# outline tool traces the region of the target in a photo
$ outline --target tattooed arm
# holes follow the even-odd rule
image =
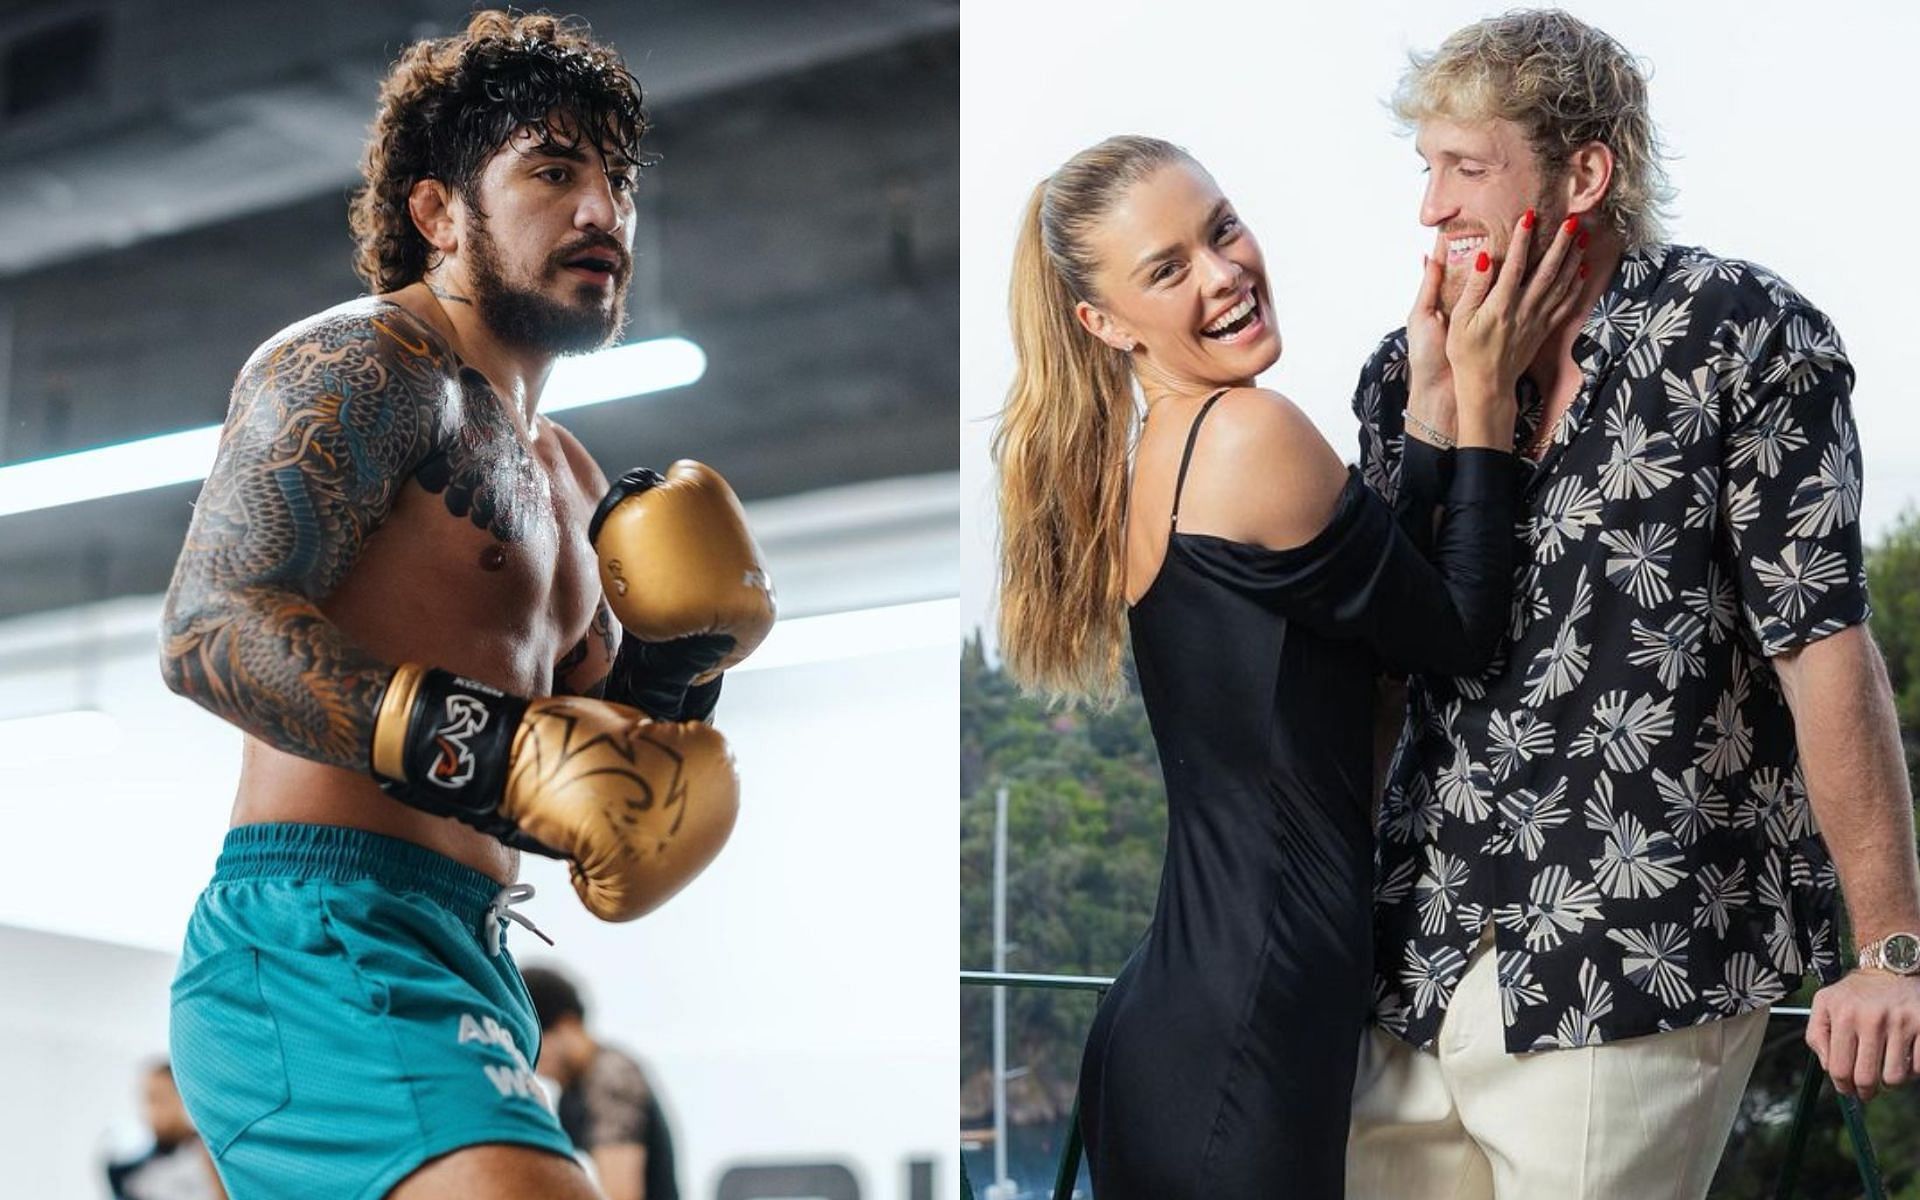
[[[601,698],[605,696],[608,675],[622,640],[622,634],[606,601],[602,598],[596,608],[587,632],[554,667],[553,682],[555,695],[573,695]]]
[[[257,351],[237,380],[216,460],[199,499],[164,607],[162,669],[169,687],[268,744],[305,758],[337,766],[365,769],[376,708],[393,669],[351,644],[317,606],[346,576],[413,469],[432,446],[444,409],[451,355],[435,335],[398,309],[322,314]]]

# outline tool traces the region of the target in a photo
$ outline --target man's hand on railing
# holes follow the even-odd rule
[[[1899,1087],[1920,1073],[1920,977],[1875,970],[1854,970],[1835,983],[1819,990],[1813,998],[1806,1039],[1840,1094],[1870,1101],[1882,1087]]]

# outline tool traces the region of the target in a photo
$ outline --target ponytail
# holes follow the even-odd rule
[[[1185,153],[1153,138],[1113,138],[1075,157],[1033,191],[1018,237],[1012,275],[1010,313],[1017,368],[992,446],[999,477],[1000,589],[998,645],[1011,674],[1026,688],[1060,699],[1112,703],[1122,694],[1120,667],[1125,625],[1123,530],[1135,412],[1130,358],[1093,337],[1077,322],[1075,305],[1090,296],[1091,265],[1081,248],[1086,232],[1130,184]]]

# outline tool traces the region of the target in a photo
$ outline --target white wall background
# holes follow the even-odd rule
[[[962,235],[967,268],[962,279],[962,618],[990,628],[994,533],[987,438],[1013,369],[1005,315],[1007,277],[1018,219],[1032,187],[1070,154],[1116,132],[1152,133],[1185,145],[1212,171],[1265,248],[1286,354],[1262,382],[1293,397],[1345,456],[1358,445],[1348,402],[1358,369],[1381,335],[1403,322],[1432,235],[1417,224],[1421,165],[1384,106],[1412,49],[1431,50],[1451,31],[1509,5],[1458,0],[1363,0],[1348,5],[1289,3],[1212,7],[1158,0],[1114,0],[1095,6],[1048,0],[969,0],[963,26]],[[1916,416],[1915,311],[1904,227],[1920,175],[1913,149],[1915,46],[1920,44],[1920,6],[1893,2],[1570,0],[1563,7],[1608,32],[1652,65],[1651,109],[1675,157],[1668,167],[1680,195],[1669,230],[1674,240],[1767,264],[1835,319],[1859,373],[1855,399],[1865,462],[1864,526],[1870,540],[1920,494],[1920,416]]]
[[[565,966],[586,983],[599,1033],[634,1050],[655,1069],[673,1121],[683,1189],[690,1198],[710,1197],[724,1168],[739,1162],[841,1161],[855,1169],[865,1197],[904,1197],[907,1160],[934,1159],[937,1198],[952,1196],[957,1000],[952,973],[957,954],[955,478],[949,474],[865,484],[750,507],[779,589],[785,618],[749,666],[730,675],[721,713],[743,777],[742,817],[728,848],[705,874],[659,913],[631,925],[601,925],[578,906],[561,864],[529,857],[523,870],[541,894],[523,910],[559,943],[552,951],[518,928],[508,938],[519,957]],[[186,917],[218,854],[239,769],[239,734],[161,687],[155,663],[158,598],[142,598],[0,624],[0,819],[11,847],[0,873],[0,1027],[10,1035],[8,1086],[0,1089],[0,1196],[90,1200],[106,1195],[97,1160],[104,1146],[135,1129],[134,1087],[141,1062],[166,1050],[166,990]],[[21,764],[6,740],[7,719],[91,704],[113,717],[116,742]]]
[[[0,1088],[0,1156],[8,1163],[6,1197],[48,1197],[52,1200],[90,1200],[107,1195],[101,1161],[110,1152],[128,1158],[147,1144],[137,1118],[136,1095],[146,1064],[166,1050],[166,996],[175,956],[171,953],[0,925],[0,1026],[7,1038],[8,1087]],[[83,856],[66,837],[52,847],[13,842],[12,861],[28,856],[59,857],[70,864],[69,880],[60,891],[41,897],[50,906],[66,892],[104,888],[101,878],[73,864]],[[4,893],[11,897],[18,889],[9,871]],[[124,902],[137,907],[144,899],[130,894]]]

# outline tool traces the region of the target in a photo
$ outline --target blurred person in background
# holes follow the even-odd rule
[[[577,1150],[591,1161],[606,1200],[679,1200],[671,1135],[654,1084],[638,1062],[625,1052],[602,1043],[587,1029],[584,1003],[575,984],[558,970],[531,965],[521,972],[540,1023],[541,1039],[535,1070],[559,1085],[558,1118]]]
[[[110,1162],[105,1169],[113,1200],[227,1200],[211,1159],[188,1116],[177,1089],[169,1062],[162,1060],[152,1065],[142,1079],[141,1100],[143,1115],[154,1142],[146,1152],[125,1162]]]

